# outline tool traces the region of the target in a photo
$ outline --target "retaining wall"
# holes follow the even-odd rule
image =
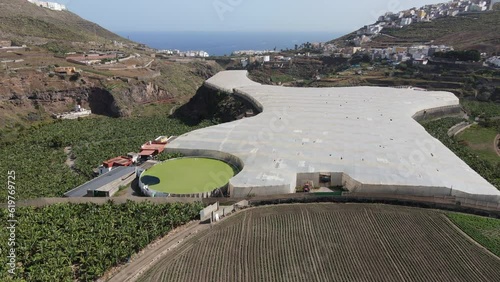
[[[220,206],[218,202],[216,203],[217,205],[217,210],[211,212],[211,217],[205,218],[205,220],[206,220],[210,219],[212,223],[213,222],[217,221],[219,218],[219,220],[235,212],[239,209],[241,209],[245,208],[249,206],[249,204],[248,200],[243,200],[233,205],[227,206]]]
[[[350,193],[357,194],[399,195],[406,196],[433,197],[455,197],[458,201],[471,206],[494,208],[500,209],[500,196],[484,195],[470,194],[452,189],[447,187],[427,186],[405,186],[401,185],[375,184],[365,184],[358,181],[347,174],[338,172],[329,173],[331,176],[331,186],[341,186],[348,190]],[[320,174],[325,174],[327,173],[301,173],[297,174],[297,185],[301,186],[310,181],[314,181],[314,186],[318,186]],[[265,196],[270,194],[261,194]]]
[[[449,106],[441,107],[425,110],[420,111],[413,115],[412,118],[417,121],[427,120],[428,119],[433,119],[448,116],[453,116],[458,115],[462,113],[462,109],[460,105],[451,105],[453,106]]]
[[[229,192],[231,197],[241,198],[245,197],[249,197],[257,195],[261,196],[272,195],[295,193],[295,186],[286,184],[282,185],[272,186],[246,187],[236,187],[229,183]]]
[[[176,154],[178,153],[183,155],[187,157],[201,157],[214,159],[218,160],[223,161],[231,165],[241,171],[243,168],[243,162],[237,157],[231,154],[223,152],[212,150],[206,150],[184,149],[170,148],[167,146],[165,150],[167,154],[168,153]]]
[[[211,218],[212,217],[212,213],[218,210],[219,208],[219,202],[216,203],[211,205],[200,211],[200,220],[203,221],[204,221]]]

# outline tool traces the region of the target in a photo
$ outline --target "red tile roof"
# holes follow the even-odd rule
[[[165,149],[166,144],[164,143],[153,143],[149,144],[149,142],[145,144],[141,147],[141,150],[152,150],[157,151],[157,154],[162,153]]]
[[[146,156],[155,155],[157,151],[155,150],[141,150],[140,154],[138,155],[142,156]]]
[[[131,159],[127,157],[120,156],[103,162],[103,165],[106,167],[123,166],[129,166],[133,163]]]

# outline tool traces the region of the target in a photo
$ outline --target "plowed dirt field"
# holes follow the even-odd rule
[[[186,241],[144,274],[138,281],[368,281],[500,281],[500,259],[493,255],[464,235],[450,222],[442,212],[413,208],[379,205],[347,204],[298,204],[255,208],[239,213]]]

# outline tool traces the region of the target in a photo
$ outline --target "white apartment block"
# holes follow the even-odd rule
[[[50,2],[34,0],[26,0],[29,2],[41,7],[56,11],[62,11],[67,10],[66,6],[65,5],[54,2]]]

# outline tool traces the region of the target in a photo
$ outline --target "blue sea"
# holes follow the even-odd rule
[[[121,36],[137,42],[145,44],[150,47],[158,49],[177,49],[182,51],[195,50],[203,50],[212,55],[220,56],[225,55],[230,55],[233,51],[240,50],[271,50],[276,48],[276,50],[287,49],[293,49],[296,43],[298,45],[308,42],[325,42],[337,38],[343,34],[324,32],[139,32],[135,31],[133,32],[118,32]]]

